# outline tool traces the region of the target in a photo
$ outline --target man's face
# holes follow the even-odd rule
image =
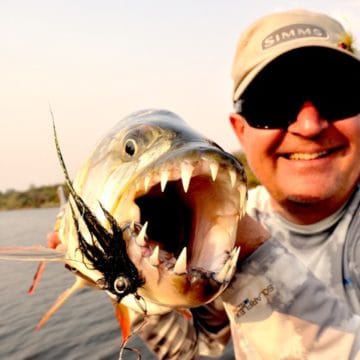
[[[358,181],[360,172],[360,115],[353,116],[342,120],[330,122],[320,116],[319,112],[311,102],[305,102],[298,114],[295,122],[289,125],[287,129],[259,129],[249,126],[243,117],[237,114],[232,114],[230,118],[233,127],[242,145],[252,169],[262,184],[268,189],[276,203],[283,207],[291,203],[323,204],[325,216],[334,211],[345,201]]]
[[[360,175],[360,105],[358,92],[350,87],[350,82],[360,83],[360,67],[358,61],[334,50],[314,47],[308,47],[290,51],[277,58],[260,71],[242,94],[239,111],[242,115],[231,115],[231,122],[247,156],[249,163],[257,177],[270,193],[278,210],[290,220],[301,223],[312,223],[329,215],[338,209],[347,199],[358,182]]]

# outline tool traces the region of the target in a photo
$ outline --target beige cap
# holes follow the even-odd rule
[[[352,46],[352,41],[351,34],[347,33],[341,24],[334,19],[324,14],[311,12],[305,10],[297,9],[284,12],[274,13],[266,16],[253,23],[242,35],[239,40],[232,68],[232,77],[234,82],[233,99],[234,101],[238,100],[249,84],[264,67],[278,57],[292,50],[304,47],[311,47],[313,46],[330,48],[350,56],[358,60],[360,65],[360,60]]]

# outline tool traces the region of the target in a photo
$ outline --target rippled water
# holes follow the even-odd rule
[[[38,287],[34,294],[28,296],[27,291],[37,267],[37,263],[27,262],[10,262],[0,261],[0,358],[12,360],[33,359],[41,360],[58,359],[118,359],[120,339],[120,331],[114,316],[113,307],[107,295],[103,292],[85,289],[72,296],[45,325],[40,331],[34,331],[35,326],[44,313],[48,310],[59,294],[72,284],[74,280],[74,276],[64,268],[63,264],[52,263],[47,265],[44,274]],[[52,228],[58,209],[32,209],[4,212],[0,212],[0,246],[45,244],[45,236]],[[134,347],[140,350],[143,359],[149,360],[156,359],[138,338],[134,337],[129,343],[129,347]],[[123,355],[125,359],[136,359],[135,353],[127,352]],[[226,356],[223,359],[232,357]]]

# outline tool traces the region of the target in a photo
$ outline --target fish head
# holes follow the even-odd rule
[[[226,288],[235,270],[240,248],[235,247],[238,223],[244,213],[247,194],[246,179],[243,167],[239,161],[216,144],[194,131],[176,114],[163,110],[145,110],[130,115],[118,123],[102,140],[77,174],[73,184],[75,190],[91,210],[94,215],[105,228],[112,227],[106,214],[110,214],[122,230],[122,237],[117,241],[124,241],[127,255],[143,280],[135,293],[130,294],[121,301],[134,308],[134,296],[157,305],[175,308],[194,307],[210,302]],[[59,235],[66,247],[69,266],[95,284],[102,284],[105,275],[84,257],[77,239],[77,230],[71,218],[74,211],[68,204],[60,224]],[[92,235],[79,219],[78,226],[87,243],[93,243]],[[107,291],[112,298],[116,297],[115,291]],[[76,217],[82,218],[79,212]]]

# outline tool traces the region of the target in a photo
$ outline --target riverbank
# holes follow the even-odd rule
[[[0,211],[19,209],[34,208],[50,208],[59,206],[59,200],[57,192],[58,187],[64,184],[56,184],[54,185],[50,185],[37,187],[31,186],[27,191],[8,190],[4,192],[0,192]]]

